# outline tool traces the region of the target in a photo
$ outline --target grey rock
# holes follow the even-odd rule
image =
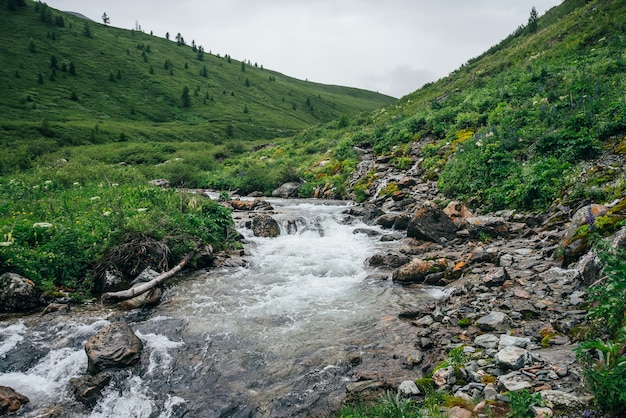
[[[510,346],[514,346],[523,348],[527,348],[530,345],[531,341],[529,338],[523,337],[517,337],[504,334],[500,336],[499,345],[499,349],[503,349],[505,347]]]
[[[415,325],[422,326],[430,326],[434,321],[434,319],[429,315],[427,315],[423,317],[416,321],[415,320]]]
[[[433,383],[439,387],[449,383],[450,378],[454,376],[454,368],[450,366],[439,369],[432,375]]]
[[[414,381],[408,380],[407,381],[403,381],[398,387],[398,391],[400,394],[405,396],[418,395],[421,393],[418,388]]]
[[[603,267],[602,263],[597,254],[593,252],[589,252],[581,257],[581,258],[578,262],[578,271],[583,282],[588,286],[596,282],[600,277]]]
[[[496,336],[492,334],[484,334],[477,336],[474,340],[474,344],[480,347],[485,348],[490,348],[492,349],[497,347],[500,341],[500,339]]]
[[[490,216],[477,216],[466,219],[465,226],[468,230],[472,238],[479,238],[482,234],[495,237],[506,235],[508,232],[507,222],[502,217]]]
[[[0,312],[30,312],[40,308],[40,297],[42,293],[31,280],[17,274],[8,272],[0,275]]]
[[[165,179],[154,179],[149,182],[149,184],[160,187],[164,187],[165,188],[170,186],[170,184],[169,180]]]
[[[510,254],[505,254],[500,257],[500,265],[504,267],[512,267],[515,262],[515,261],[514,257]]]
[[[278,222],[273,218],[269,215],[265,214],[260,214],[255,216],[252,220],[251,227],[254,235],[258,237],[267,237],[271,238],[276,237],[280,235],[280,228]]]
[[[507,271],[504,267],[501,267],[490,270],[482,279],[482,283],[486,286],[489,287],[502,286],[506,280],[509,280],[509,276]]]
[[[272,194],[273,197],[279,197],[284,198],[297,197],[301,184],[296,182],[289,182],[282,185],[278,188],[273,191]]]
[[[510,321],[507,315],[502,312],[497,311],[493,311],[487,315],[480,318],[476,321],[477,327],[483,331],[487,332],[492,331],[504,331],[509,328]]]
[[[431,203],[425,203],[414,215],[409,222],[407,226],[407,237],[415,238],[419,240],[430,241],[439,243],[443,240],[449,241],[454,239],[457,228],[444,212],[435,205]]]
[[[495,400],[498,394],[498,392],[493,384],[487,384],[483,390],[483,396],[485,400]]]
[[[421,283],[431,274],[444,271],[448,267],[444,260],[435,261],[431,260],[424,260],[417,258],[393,271],[392,276],[392,280],[400,282],[411,283]]]
[[[374,390],[378,389],[384,386],[384,383],[382,382],[370,380],[354,382],[347,384],[346,389],[348,393],[356,394],[367,391]]]
[[[87,375],[70,379],[70,388],[76,399],[87,407],[92,408],[100,398],[102,394],[102,390],[108,385],[114,375],[109,371],[105,371],[95,376]]]
[[[85,348],[88,358],[88,371],[94,374],[96,374],[107,369],[122,368],[128,367],[139,361],[143,345],[141,341],[127,324],[121,323],[113,323],[106,327],[96,334],[90,337],[85,344]]]
[[[582,403],[580,399],[574,395],[562,391],[552,390],[545,390],[540,392],[543,400],[548,402],[555,407],[559,408],[572,408],[580,406]]]
[[[533,412],[535,418],[549,418],[553,417],[554,413],[551,409],[547,407],[533,406],[529,409]]]
[[[507,369],[518,370],[527,365],[531,365],[533,362],[533,357],[530,352],[520,347],[512,346],[506,346],[497,353],[495,357],[496,364],[503,368]]]
[[[525,389],[530,389],[532,386],[527,377],[524,376],[520,371],[514,371],[507,374],[498,377],[498,384],[500,388],[505,391],[517,391]]]
[[[626,227],[622,227],[614,236],[613,240],[611,241],[611,245],[615,248],[619,249],[626,250]]]
[[[604,205],[592,204],[581,208],[574,214],[566,231],[564,237],[564,244],[568,245],[578,229],[582,226],[590,222],[594,222],[597,217],[605,214],[609,211]]]

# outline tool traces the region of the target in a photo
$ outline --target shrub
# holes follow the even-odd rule
[[[543,404],[542,398],[540,393],[532,393],[525,389],[518,391],[513,391],[509,393],[510,399],[510,413],[506,416],[513,418],[532,418],[536,415],[530,410],[534,406],[542,406]]]
[[[97,261],[108,249],[121,243],[129,236],[144,235],[167,243],[173,259],[177,260],[199,244],[210,244],[217,248],[226,245],[232,222],[229,211],[206,198],[192,197],[174,190],[147,186],[141,182],[129,182],[124,185],[95,180],[68,182],[69,177],[58,176],[55,170],[43,170],[37,174],[5,179],[0,182],[0,200],[1,204],[0,233],[3,248],[0,252],[0,274],[9,271],[24,275],[41,287],[49,289],[55,286],[84,290],[82,296],[88,295],[92,282],[91,271]],[[61,172],[68,176],[69,171],[64,167]]]
[[[592,307],[588,312],[587,317],[591,322],[594,331],[588,335],[594,335],[598,338],[581,342],[576,350],[577,356],[584,366],[585,383],[593,394],[599,408],[616,416],[620,416],[626,407],[626,358],[623,354],[626,349],[626,319],[624,314],[626,309],[626,252],[613,249],[606,243],[602,242],[598,244],[600,257],[605,264],[605,282],[592,285],[588,290],[590,300]]]

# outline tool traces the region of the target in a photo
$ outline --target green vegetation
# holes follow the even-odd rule
[[[402,397],[398,394],[393,394],[387,391],[378,401],[372,404],[362,403],[344,406],[339,414],[340,418],[357,418],[374,417],[397,418],[422,418],[427,416],[422,412],[420,407],[413,401]]]
[[[599,0],[593,1],[567,0],[540,18],[531,17],[532,27],[521,27],[500,43],[438,82],[427,85],[396,103],[373,113],[326,124],[296,135],[284,158],[305,155],[307,149],[318,156],[304,173],[306,180],[321,186],[334,186],[337,194],[358,198],[364,184],[345,184],[357,162],[356,147],[373,149],[376,155],[390,156],[395,166],[405,169],[412,163],[407,159],[407,151],[414,142],[421,147],[423,180],[435,180],[446,197],[465,200],[470,198],[487,209],[511,208],[542,211],[563,195],[575,200],[593,197],[609,200],[620,197],[624,190],[624,181],[616,182],[619,172],[594,174],[586,166],[586,162],[604,153],[622,156],[626,131],[626,23],[620,18],[626,14],[626,3],[615,0]],[[330,161],[322,166],[317,165],[321,159]]]
[[[227,239],[233,227],[230,211],[206,198],[147,185],[147,180],[132,168],[113,169],[103,165],[84,166],[67,162],[62,168],[41,170],[36,173],[13,177],[5,183],[0,184],[0,212],[5,215],[0,219],[0,261],[1,271],[11,271],[28,277],[43,289],[52,290],[57,286],[79,291],[73,295],[78,298],[88,297],[92,289],[92,270],[96,261],[115,246],[141,236],[161,241],[168,246],[170,266],[176,263],[187,253],[207,245],[219,248],[234,244]]]
[[[325,85],[294,79],[254,64],[211,53],[193,41],[190,47],[179,32],[173,42],[140,32],[109,27],[106,13],[102,18],[104,25],[54,10],[41,2],[0,0],[0,36],[11,41],[0,44],[0,111],[3,115],[0,125],[0,273],[10,271],[22,274],[44,289],[70,288],[77,299],[89,298],[97,262],[115,248],[143,237],[166,244],[170,263],[179,261],[188,251],[210,245],[216,249],[231,246],[232,221],[228,210],[204,198],[148,186],[150,179],[165,178],[175,187],[213,187],[244,191],[261,190],[268,193],[281,182],[300,179],[301,166],[243,156],[254,147],[263,147],[269,140],[280,143],[306,127],[371,110],[394,101],[391,97],[358,89]],[[231,160],[239,161],[243,169],[232,166]]]
[[[530,409],[534,406],[543,406],[543,403],[541,393],[533,393],[525,389],[518,391],[509,392],[510,400],[510,413],[506,416],[513,418],[531,418],[535,417],[535,413]]]
[[[161,142],[178,143],[180,149],[189,143],[201,143],[205,148],[204,159],[212,159],[216,149],[225,144],[234,144],[245,149],[264,140],[288,137],[311,125],[374,109],[394,101],[392,97],[357,89],[325,85],[295,79],[247,62],[245,74],[240,70],[244,64],[227,55],[214,54],[197,45],[187,46],[181,35],[173,42],[137,31],[124,30],[91,22],[55,10],[42,3],[29,1],[8,11],[1,1],[0,34],[11,41],[0,44],[0,89],[3,93],[0,110],[3,116],[0,125],[0,176],[39,165],[38,156],[62,151],[68,147],[126,141],[154,146]]]
[[[599,254],[605,265],[605,277],[603,283],[597,283],[590,287],[588,291],[591,304],[587,316],[592,328],[588,331],[587,340],[580,343],[577,352],[578,357],[585,367],[584,372],[585,381],[589,389],[595,396],[595,401],[600,409],[619,417],[626,406],[626,358],[623,354],[626,350],[626,252],[617,250],[604,243],[599,243]]]

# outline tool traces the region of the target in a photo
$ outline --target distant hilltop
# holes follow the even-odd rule
[[[70,14],[74,16],[78,17],[82,19],[93,21],[93,20],[82,14],[77,12],[69,11],[64,11],[64,13]]]

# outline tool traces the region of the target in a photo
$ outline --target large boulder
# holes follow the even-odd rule
[[[139,361],[143,345],[141,341],[127,324],[121,323],[113,323],[89,338],[85,345],[85,349],[88,357],[88,371],[94,375],[108,369],[118,369],[128,367]]]
[[[273,191],[272,194],[273,197],[279,197],[284,198],[297,197],[301,184],[296,182],[289,182],[282,185],[278,188]]]
[[[32,281],[17,274],[13,273],[5,273],[0,276],[0,312],[30,312],[40,308],[40,302],[41,292]]]
[[[254,235],[258,237],[276,237],[280,235],[280,228],[278,222],[273,218],[269,215],[265,214],[261,214],[254,217],[251,224],[252,230]]]
[[[434,204],[430,203],[426,203],[416,212],[407,225],[407,236],[420,240],[436,242],[448,241],[454,239],[457,229],[455,225],[445,213]]]
[[[30,401],[28,397],[18,393],[10,387],[4,386],[0,386],[0,415],[7,415],[14,412],[18,411],[22,406]]]

